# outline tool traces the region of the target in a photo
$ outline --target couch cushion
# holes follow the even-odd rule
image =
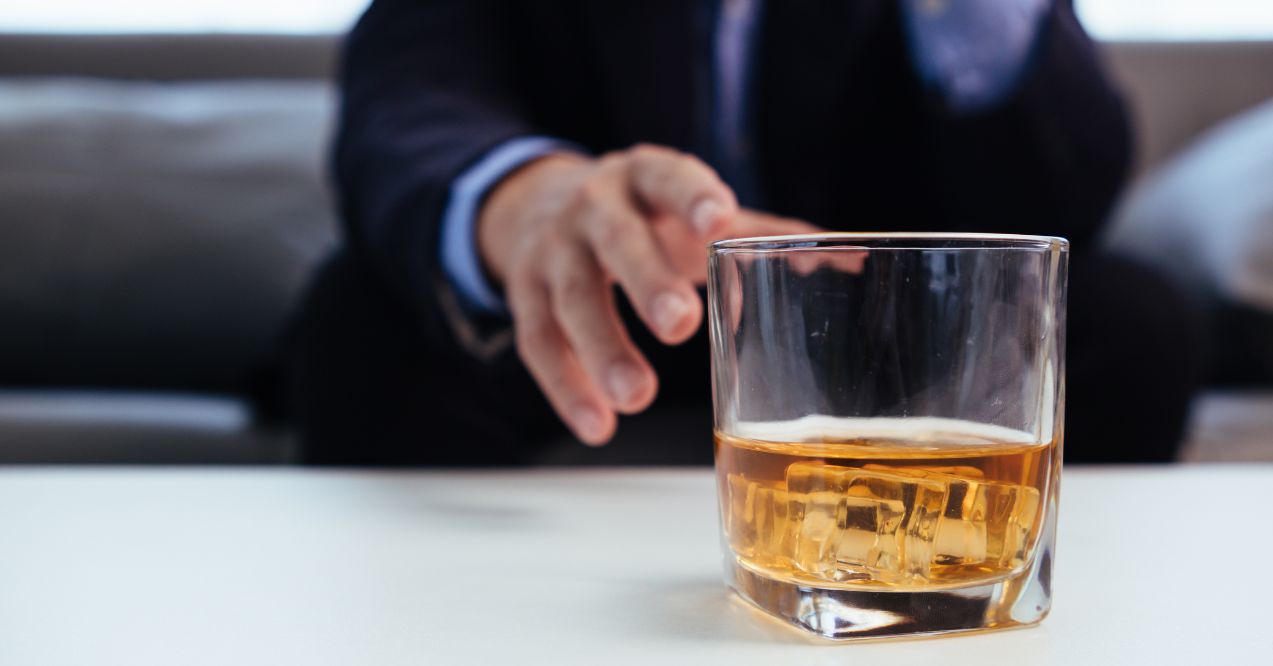
[[[324,142],[332,120],[333,92],[322,82],[247,81],[168,84],[78,79],[0,79],[0,358],[0,384],[126,385],[238,389],[270,353],[289,310],[313,265],[335,241],[335,225],[323,177]]]
[[[156,464],[256,464],[289,462],[292,458],[292,441],[283,430],[253,427],[251,409],[241,400],[227,396],[183,394],[153,394],[130,392],[49,391],[0,391],[0,464],[89,464],[93,463]]]
[[[85,76],[124,79],[171,80],[254,78],[289,79],[326,79],[332,76],[342,35],[334,34],[224,33],[157,33],[90,34],[66,33],[0,33],[0,76]]]
[[[1204,302],[1212,304],[1217,312],[1231,311],[1242,313],[1242,317],[1218,317],[1221,327],[1217,332],[1218,357],[1237,355],[1239,364],[1261,365],[1264,378],[1273,377],[1273,137],[1273,100],[1213,129],[1171,161],[1146,177],[1123,199],[1107,238],[1111,247],[1153,263],[1176,278]]]

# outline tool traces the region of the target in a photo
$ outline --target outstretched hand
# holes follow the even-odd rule
[[[740,208],[733,193],[708,166],[696,158],[668,148],[644,145],[594,158],[561,153],[536,160],[504,179],[489,196],[478,219],[478,243],[486,270],[503,286],[511,314],[518,354],[558,415],[583,442],[600,446],[614,435],[618,414],[638,413],[649,406],[658,392],[658,376],[626,332],[616,306],[613,285],[621,288],[646,326],[665,344],[676,345],[689,339],[703,323],[703,305],[695,288],[706,280],[708,244],[723,238],[815,232],[812,225]]]

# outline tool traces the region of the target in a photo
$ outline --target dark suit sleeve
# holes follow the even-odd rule
[[[505,0],[376,0],[348,37],[343,56],[341,79],[342,105],[333,163],[348,237],[353,250],[370,260],[383,282],[420,317],[431,344],[454,348],[456,336],[443,315],[444,282],[439,264],[439,226],[453,180],[490,149],[512,137],[533,133],[525,119],[518,91],[510,3]]]
[[[1103,74],[1095,49],[1077,21],[1068,0],[1057,0],[1042,24],[1031,57],[1032,61],[1011,97],[997,107],[971,116],[948,111],[938,102],[931,105],[937,160],[938,197],[948,215],[965,227],[990,231],[1064,235],[1072,240],[1077,251],[1093,245],[1097,233],[1125,179],[1129,163],[1130,135],[1122,99]]]

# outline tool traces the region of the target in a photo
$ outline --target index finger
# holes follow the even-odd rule
[[[698,235],[707,236],[738,211],[737,199],[732,191],[711,168],[696,157],[667,148],[643,145],[631,149],[629,166],[629,181],[637,200],[656,212],[677,218],[688,224]]]

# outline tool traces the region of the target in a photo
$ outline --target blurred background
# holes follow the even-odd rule
[[[277,357],[290,315],[313,268],[336,241],[337,230],[324,163],[336,99],[331,80],[341,37],[365,7],[367,0],[191,0],[182,4],[152,0],[43,0],[0,7],[0,463],[163,463],[284,464],[295,459],[294,442],[277,402]],[[1109,226],[1106,244],[1160,266],[1188,287],[1208,315],[1209,387],[1194,403],[1183,459],[1195,461],[1273,460],[1273,4],[1266,0],[1078,0],[1079,13],[1129,100],[1137,139],[1135,174]]]

